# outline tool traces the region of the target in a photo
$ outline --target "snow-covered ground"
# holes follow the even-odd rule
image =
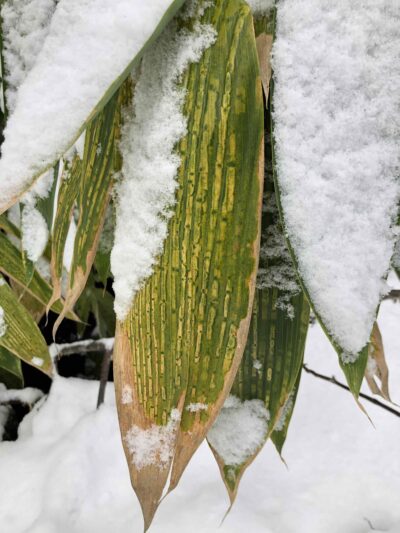
[[[162,504],[152,527],[153,533],[226,533],[366,533],[370,530],[400,533],[400,419],[370,404],[365,404],[376,428],[357,407],[349,393],[304,373],[297,405],[284,452],[289,469],[281,462],[271,444],[267,445],[243,478],[236,504],[220,528],[220,522],[229,503],[214,460],[206,444],[202,446],[187,469],[180,485]],[[57,378],[50,393],[22,423],[18,442],[0,442],[0,533],[136,533],[142,530],[141,512],[130,483],[120,440],[112,386],[108,386],[105,405],[96,412],[97,383],[75,379]],[[391,372],[391,390],[394,401],[400,402],[400,303],[384,302],[379,319]],[[310,367],[341,378],[334,353],[317,325],[310,330],[305,359]]]

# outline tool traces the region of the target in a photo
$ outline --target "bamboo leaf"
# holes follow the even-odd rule
[[[46,306],[50,300],[52,293],[52,289],[48,283],[41,277],[37,270],[33,269],[31,279],[27,283],[26,272],[23,262],[23,257],[21,251],[12,244],[4,234],[0,232],[0,247],[1,251],[0,258],[0,271],[16,282],[26,291],[42,304]],[[51,309],[56,313],[60,313],[63,307],[61,301],[51,303]],[[77,316],[70,312],[67,318],[77,320]]]
[[[208,435],[208,441],[216,459],[232,505],[236,497],[241,477],[275,430],[282,431],[287,426],[299,375],[301,371],[308,328],[310,307],[297,282],[296,275],[280,224],[276,201],[272,172],[271,133],[265,130],[265,178],[260,257],[256,291],[253,306],[251,322],[244,355],[231,391],[232,397]],[[251,431],[250,426],[253,422],[258,429]]]
[[[187,90],[184,112],[188,119],[188,133],[178,146],[181,162],[175,211],[168,225],[168,235],[153,273],[136,296],[126,321],[117,324],[114,369],[120,426],[133,486],[140,500],[147,529],[157,508],[172,463],[170,490],[174,488],[187,464],[213,422],[230,388],[245,346],[253,297],[258,249],[263,168],[262,155],[263,113],[262,94],[251,14],[246,4],[239,0],[218,0],[205,13],[202,22],[212,23],[218,32],[216,42],[204,52],[200,62],[191,65],[181,84]],[[154,458],[144,465],[137,461],[131,447],[135,433],[145,436],[156,435],[167,440],[169,448],[166,454],[154,453]],[[206,405],[206,410],[193,412],[192,405]]]
[[[63,262],[65,246],[67,240],[68,232],[73,215],[74,206],[78,192],[82,169],[82,162],[77,153],[71,161],[65,159],[57,201],[57,207],[52,234],[51,251],[51,261],[50,266],[53,288],[53,292],[48,304],[48,309],[58,300],[61,298],[61,285],[63,269]]]
[[[21,366],[21,361],[16,355],[12,353],[4,347],[0,346],[0,383],[2,383],[9,389],[18,389],[23,387],[24,381]]]
[[[131,95],[131,81],[127,80],[110,100],[102,111],[89,126],[86,132],[81,174],[78,186],[77,203],[79,214],[75,239],[73,259],[69,274],[68,287],[65,299],[64,309],[55,323],[53,331],[54,336],[60,323],[66,315],[73,307],[84,288],[94,261],[110,198],[114,174],[121,169],[121,161],[117,146],[120,134],[121,124],[121,108],[128,103]]]
[[[60,3],[53,16],[58,21],[54,25],[58,30],[57,35],[52,34],[52,26],[48,38],[32,69],[39,71],[40,75],[30,77],[29,94],[35,93],[39,95],[60,91],[60,81],[59,72],[62,67],[66,73],[64,79],[70,89],[53,105],[34,110],[29,99],[19,98],[15,112],[8,118],[7,135],[4,146],[1,168],[0,193],[0,213],[4,212],[15,203],[28,188],[46,171],[53,167],[62,154],[67,152],[74,143],[108,103],[139,62],[145,50],[149,48],[183,4],[185,0],[175,0],[163,3],[164,7],[156,4],[148,10],[155,26],[141,25],[141,17],[134,17],[132,29],[133,40],[118,40],[118,35],[114,37],[120,57],[104,71],[103,67],[93,67],[93,63],[86,64],[86,68],[77,69],[73,57],[66,59],[65,47],[74,50],[74,31],[81,40],[86,38],[87,51],[84,57],[91,57],[102,48],[100,28],[94,28],[90,19],[86,25],[82,25],[85,16],[93,19],[96,2],[87,3],[81,7],[77,1],[66,10]],[[29,149],[29,156],[20,161],[18,150],[21,145],[28,144],[31,131],[35,131],[38,138],[46,134],[49,128],[53,128],[53,138],[45,138],[45,143],[36,150]],[[93,68],[93,85],[87,93],[92,97],[85,100],[80,99],[81,82],[89,83],[86,71]],[[71,25],[73,9],[80,10],[80,16],[76,18],[76,25]],[[59,34],[64,30],[64,26],[68,26],[68,32],[61,41]],[[79,99],[79,113],[70,113]],[[105,80],[109,79],[110,84],[104,92]],[[14,167],[18,168],[18,179],[13,173]],[[104,58],[99,57],[97,65],[102,64]],[[127,14],[132,17],[135,12],[127,10]],[[97,24],[104,24],[104,15]],[[126,22],[122,21],[121,27],[124,31]],[[121,13],[125,11],[127,6],[122,6]],[[40,121],[41,127],[37,129],[37,121]],[[131,49],[133,57],[127,55]],[[48,45],[49,40],[53,46]]]
[[[51,376],[53,367],[46,343],[38,327],[30,315],[19,301],[14,293],[1,276],[0,279],[0,294],[1,320],[0,345],[16,355],[21,359],[45,373]]]
[[[275,426],[275,427],[271,434],[271,439],[282,459],[282,451],[287,435],[290,423],[293,413],[299,389],[302,373],[302,369],[299,370],[297,381],[293,389],[291,394],[288,399],[288,401],[284,407],[282,414],[283,415],[281,424]]]
[[[372,393],[379,395],[391,402],[389,390],[389,370],[386,361],[381,332],[377,323],[375,322],[371,336],[369,347],[368,362],[365,375],[367,383]]]

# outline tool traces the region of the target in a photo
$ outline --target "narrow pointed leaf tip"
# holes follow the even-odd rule
[[[386,288],[384,277],[390,264],[394,241],[393,226],[395,222],[400,189],[398,170],[400,163],[400,116],[398,112],[398,95],[400,88],[400,64],[396,59],[400,54],[400,11],[391,0],[341,3],[317,0],[283,0],[278,3],[277,35],[273,50],[274,85],[273,108],[277,179],[281,205],[287,233],[303,284],[316,313],[342,356],[343,369],[347,371],[361,352],[366,363],[367,345],[380,299]],[[360,366],[360,372],[353,376],[354,387],[359,383],[364,371]]]
[[[55,9],[41,47],[37,47],[32,68],[16,79],[14,69],[22,67],[15,63],[15,54],[7,52],[7,47],[13,47],[12,40],[5,40],[6,80],[12,78],[15,104],[8,119],[0,164],[0,213],[12,205],[24,191],[70,147],[91,120],[102,108],[138,61],[143,51],[158,35],[185,0],[158,0],[150,2],[139,0],[59,0]],[[9,0],[2,11],[4,17],[3,32],[10,37],[15,29],[18,38],[25,38],[18,24],[19,2]]]
[[[246,342],[255,284],[264,171],[262,142],[263,132],[263,103],[252,17],[248,6],[240,0],[218,0],[210,5],[206,0],[199,7],[210,6],[201,17],[177,27],[173,24],[144,59],[134,93],[136,123],[127,123],[126,140],[121,143],[125,155],[117,206],[117,227],[111,267],[123,257],[122,214],[126,222],[125,231],[135,242],[115,278],[124,281],[124,269],[136,270],[144,280],[139,287],[129,271],[127,290],[134,289],[119,309],[129,306],[126,319],[117,322],[114,368],[118,412],[122,437],[133,486],[142,506],[146,528],[156,511],[172,466],[169,490],[175,487],[191,457],[206,435],[229,391]],[[149,445],[144,456],[137,447],[138,435]],[[136,208],[145,206],[143,221],[138,220]],[[152,142],[147,143],[149,132]]]

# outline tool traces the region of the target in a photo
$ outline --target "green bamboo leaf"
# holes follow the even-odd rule
[[[307,287],[304,282],[298,264],[297,258],[295,254],[286,230],[284,231],[288,247],[293,260],[302,289],[307,298],[316,317],[329,340],[338,354],[339,363],[343,371],[350,389],[357,400],[365,372],[368,358],[368,344],[359,352],[355,361],[351,360],[347,361],[345,352],[342,347],[338,344],[329,331],[326,325],[317,311],[308,291]],[[275,188],[277,195],[277,201],[282,225],[285,229],[285,216],[280,197],[281,195],[279,182],[279,178],[275,161],[273,111],[271,114],[272,148],[272,154]],[[272,110],[273,108],[273,81],[271,81],[271,92]]]
[[[184,112],[188,120],[188,132],[178,146],[181,161],[175,210],[168,226],[168,235],[154,271],[137,294],[126,320],[117,325],[114,367],[120,425],[133,486],[140,500],[147,529],[157,507],[172,464],[170,490],[174,488],[188,462],[211,426],[230,388],[244,349],[252,305],[258,251],[263,163],[262,135],[263,131],[263,112],[262,93],[251,13],[242,0],[218,0],[205,13],[201,23],[211,23],[218,32],[216,42],[205,50],[199,62],[190,66],[182,81],[186,96]],[[135,431],[152,432],[168,436],[171,452],[144,465],[136,462],[132,454],[130,438]],[[198,410],[192,408],[200,405],[207,407]]]
[[[227,408],[223,408],[220,418],[208,434],[208,441],[218,464],[232,504],[236,497],[241,477],[278,425],[284,427],[287,417],[286,412],[291,406],[298,377],[301,371],[308,328],[310,307],[297,282],[296,275],[280,224],[276,201],[272,172],[271,137],[269,132],[265,130],[265,176],[260,259],[256,292],[253,305],[252,317],[244,355],[233,385]],[[254,422],[260,430],[251,432],[248,426]],[[237,427],[237,418],[241,424]]]
[[[2,214],[1,216],[0,214],[0,229],[7,233],[8,234],[18,238],[18,240],[21,236],[21,233],[19,229],[7,218],[6,214]]]
[[[45,306],[48,304],[52,295],[52,288],[41,276],[37,270],[33,269],[31,279],[28,284],[26,277],[26,271],[24,267],[22,252],[11,243],[4,233],[0,233],[0,247],[1,251],[0,258],[0,271],[17,283],[26,291]],[[51,309],[56,313],[61,313],[63,306],[61,301],[51,303]],[[77,320],[76,314],[70,313],[67,318]]]
[[[62,280],[64,251],[69,229],[73,215],[74,206],[77,198],[82,171],[82,161],[76,153],[71,160],[65,159],[57,201],[57,209],[53,227],[51,243],[51,259],[50,266],[53,288],[53,292],[48,304],[48,310],[53,304],[53,303],[60,299],[62,290],[61,285]]]
[[[41,371],[51,376],[53,368],[52,361],[45,341],[38,327],[30,315],[19,301],[16,296],[2,276],[0,276],[0,346],[2,346],[29,364],[35,367]]]
[[[114,175],[121,169],[121,158],[118,151],[118,143],[121,127],[121,109],[129,102],[131,95],[131,80],[127,80],[114,95],[102,111],[89,126],[86,132],[81,174],[78,186],[77,205],[79,216],[75,238],[73,259],[69,274],[68,287],[63,310],[54,325],[53,336],[63,319],[73,307],[84,288],[94,261],[109,202]]]
[[[52,185],[50,189],[49,194],[44,198],[39,198],[36,203],[36,207],[45,219],[49,232],[52,228],[53,217],[55,204],[55,197],[59,172],[60,165],[60,161],[56,161],[58,162],[54,165],[53,174],[53,178]]]
[[[98,95],[99,99],[93,109],[88,110],[88,114],[83,122],[79,124],[75,124],[71,116],[71,124],[66,124],[69,133],[67,143],[60,134],[57,138],[59,145],[52,146],[52,154],[45,158],[41,154],[34,154],[37,158],[25,166],[24,171],[19,180],[15,180],[15,176],[2,176],[0,183],[0,214],[4,212],[15,203],[32,184],[45,172],[54,166],[62,154],[67,152],[80,136],[89,126],[95,118],[99,115],[134,69],[138,66],[144,53],[155,41],[160,35],[165,27],[182,6],[185,0],[172,0],[168,4],[164,12],[155,6],[154,10],[160,15],[151,31],[147,31],[147,41],[145,34],[141,37],[143,41],[136,44],[137,52],[113,81],[104,93]],[[64,110],[66,104],[76,105],[75,99],[80,95],[67,94],[65,98],[60,100],[59,106]],[[19,114],[19,120],[25,120],[25,130],[27,130],[26,124],[30,117],[28,102],[24,102],[25,106]],[[59,77],[54,75],[54,66],[50,65],[46,71],[52,83],[59,83]],[[65,53],[60,49],[56,58],[63,60]],[[54,119],[65,114],[54,109]],[[13,162],[16,156],[11,147],[9,158]],[[51,114],[47,113],[46,117],[51,128]],[[43,88],[39,79],[37,84],[38,90]],[[7,195],[2,193],[2,183],[7,191]],[[14,184],[6,183],[6,178],[8,180],[14,179]],[[89,34],[89,47],[94,36]],[[74,72],[68,71],[71,76],[79,74]],[[139,36],[141,28],[136,28],[136,32]],[[4,163],[3,171],[8,169]],[[77,30],[72,27],[70,33]],[[59,13],[56,9],[55,17]],[[135,26],[131,29],[135,33]],[[83,101],[81,105],[87,105]]]
[[[280,423],[276,424],[274,429],[271,434],[271,439],[282,459],[282,451],[287,435],[290,423],[293,413],[299,389],[302,373],[302,369],[299,370],[297,381],[286,403],[283,408]]]
[[[4,347],[0,346],[0,383],[2,383],[9,389],[18,389],[23,387],[24,381],[21,366],[21,361],[16,355],[12,353]]]

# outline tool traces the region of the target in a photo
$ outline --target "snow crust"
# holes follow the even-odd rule
[[[288,397],[283,407],[279,418],[277,422],[274,427],[274,431],[278,431],[278,432],[283,430],[285,426],[287,418],[290,412],[293,407],[294,400],[294,396],[293,391]]]
[[[208,404],[198,402],[196,403],[191,403],[187,405],[185,409],[190,412],[193,413],[199,412],[202,411],[206,411],[208,408]]]
[[[273,50],[273,63],[275,83],[274,108],[277,165],[286,229],[298,261],[302,277],[317,311],[332,336],[347,354],[347,360],[354,358],[367,342],[373,325],[377,306],[386,289],[383,279],[388,269],[393,248],[395,231],[390,228],[395,222],[399,197],[400,137],[399,95],[400,89],[400,10],[397,0],[338,2],[327,0],[281,0],[278,5],[277,36]]]
[[[247,400],[243,402],[237,397],[230,395],[225,402],[223,407],[215,422],[207,436],[209,442],[228,466],[238,466],[245,462],[250,456],[254,454],[263,443],[268,429],[268,423],[270,416],[268,411],[261,400]]]
[[[15,106],[8,120],[0,163],[0,196],[2,204],[6,204],[24,188],[30,184],[32,178],[61,157],[75,139],[84,122],[113,82],[124,70],[150,37],[172,0],[153,0],[147,3],[140,0],[59,0],[47,31],[34,19],[33,31],[40,33],[39,44],[46,32],[46,37],[30,70],[26,74],[24,69],[14,82],[14,86],[20,84],[15,99]],[[7,72],[21,71],[20,59],[14,57],[11,48],[21,46],[18,12],[21,2],[17,2],[14,16],[8,16],[5,22],[5,31],[8,36],[13,35],[13,45],[9,48]],[[30,43],[35,36],[24,37],[23,50],[32,57]],[[35,6],[28,3],[25,9],[29,20]],[[37,15],[40,22],[47,18]]]
[[[199,61],[205,49],[213,43],[216,37],[215,30],[210,26],[197,23],[192,33],[185,30],[177,31],[176,24],[172,23],[155,45],[144,56],[132,106],[126,113],[120,146],[123,159],[122,179],[117,188],[116,224],[114,245],[111,256],[111,267],[114,277],[115,309],[118,319],[122,320],[126,317],[136,292],[151,273],[167,234],[167,226],[175,200],[176,178],[181,159],[175,150],[178,141],[187,133],[187,122],[182,110],[186,93],[179,84],[182,75],[190,64]]]
[[[161,469],[168,466],[173,456],[176,435],[181,417],[180,411],[174,408],[171,412],[169,420],[166,425],[158,425],[154,424],[147,429],[143,429],[135,425],[128,431],[124,438],[130,452],[132,462],[138,470],[150,465],[154,465]]]

